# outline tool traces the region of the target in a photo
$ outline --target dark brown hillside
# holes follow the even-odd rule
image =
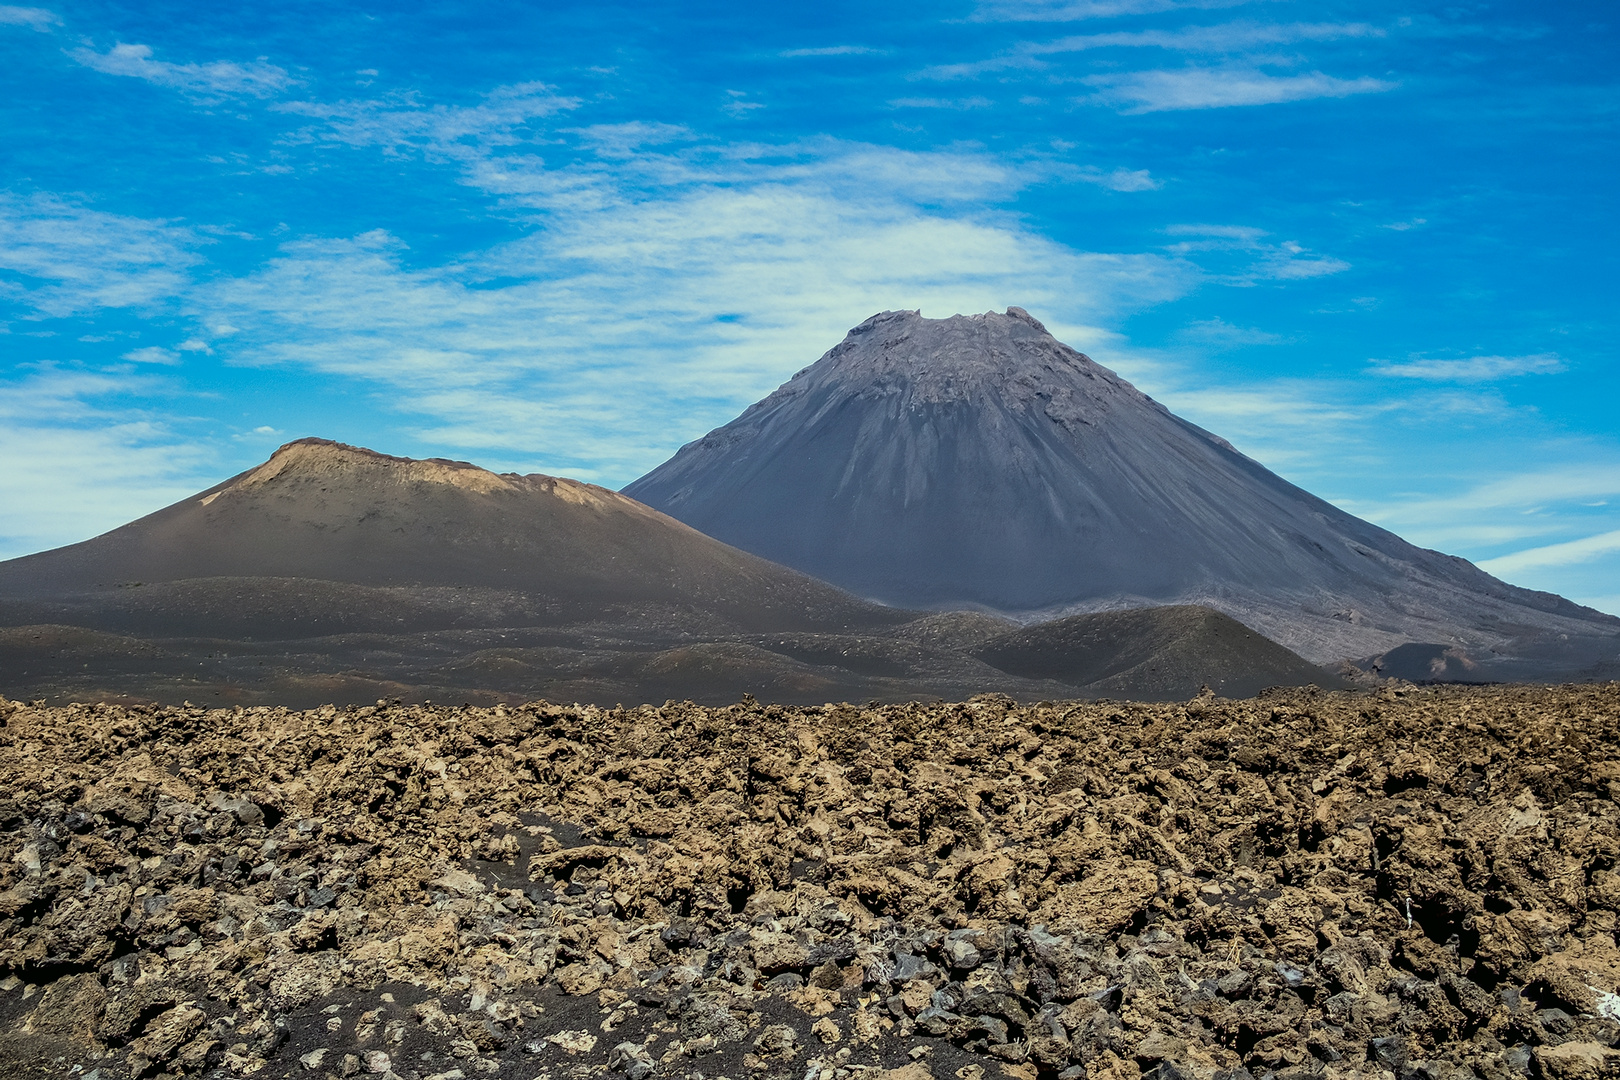
[[[593,485],[542,475],[495,474],[462,462],[397,458],[324,440],[305,439],[282,446],[268,462],[195,496],[87,542],[0,564],[0,597],[13,601],[56,602],[79,614],[68,621],[154,631],[280,637],[336,632],[464,626],[564,624],[614,611],[633,622],[644,607],[651,622],[690,619],[709,629],[837,628],[890,624],[902,618],[807,577],[726,546],[626,497]]]

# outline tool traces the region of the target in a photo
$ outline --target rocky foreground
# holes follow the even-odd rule
[[[384,706],[310,711],[0,704],[0,1076],[522,1078],[881,1080],[1190,1077],[1582,1078],[1620,1075],[1620,806],[1620,684],[1598,686],[1271,693],[1256,700],[1016,705],[998,697],[945,706],[657,708]]]

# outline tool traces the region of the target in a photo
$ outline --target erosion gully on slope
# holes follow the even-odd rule
[[[1614,940],[1620,899],[1620,684],[1594,686],[1386,689],[1376,694],[1279,691],[1241,702],[1205,697],[1180,705],[1034,703],[987,696],[956,705],[583,707],[232,709],[0,704],[0,1074],[18,1076],[522,1078],[781,1077],[802,1080],[1197,1077],[1600,1077],[1620,1072],[1620,953]]]

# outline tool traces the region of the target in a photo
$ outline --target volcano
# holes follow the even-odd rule
[[[727,543],[885,603],[931,609],[967,608],[1010,614],[1022,621],[1144,605],[1199,604],[1225,612],[1317,663],[1369,657],[1415,641],[1460,648],[1516,678],[1560,676],[1612,661],[1620,650],[1620,620],[1551,595],[1509,586],[1457,557],[1419,548],[1287,482],[1209,432],[1177,416],[1105,367],[1057,340],[1024,309],[928,320],[915,311],[881,312],[852,329],[845,340],[732,422],[681,448],[670,460],[626,487],[624,493]]]
[[[887,612],[804,575],[736,550],[608,489],[549,475],[497,474],[464,462],[394,457],[324,439],[304,439],[284,445],[265,463],[185,500],[86,542],[0,563],[0,597],[17,604],[52,602],[93,615],[59,621],[133,630],[290,636],[364,629],[391,630],[521,622],[531,626],[613,618],[642,626],[664,619],[735,630],[838,629],[899,621]]]

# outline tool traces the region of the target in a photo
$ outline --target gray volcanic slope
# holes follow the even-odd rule
[[[623,492],[724,541],[882,602],[929,608],[976,608],[1031,618],[1152,603],[1196,603],[1217,607],[1317,663],[1371,656],[1410,641],[1455,644],[1502,664],[1505,677],[1560,677],[1612,661],[1620,648],[1620,621],[1555,596],[1508,586],[1459,558],[1420,549],[1297,488],[1056,339],[1023,310],[926,320],[916,312],[882,312],[853,329],[842,343],[732,422],[685,447]]]

